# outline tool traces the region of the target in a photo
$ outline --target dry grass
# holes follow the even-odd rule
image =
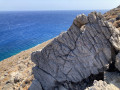
[[[120,8],[117,8],[113,9],[104,14],[104,16],[106,20],[115,19],[119,16],[117,15],[120,15]],[[113,25],[120,30],[120,20],[115,20],[117,21],[114,21]]]
[[[117,9],[113,9],[104,14],[104,17],[108,20],[114,18],[116,18],[120,13],[120,9],[115,10]]]
[[[32,52],[35,51],[40,50],[53,40],[52,38],[51,40],[49,40],[32,48],[29,49],[21,52],[18,54],[4,60],[0,62],[0,90],[6,85],[6,82],[10,81],[12,77],[12,74],[14,77],[14,73],[18,73],[19,74],[15,76],[20,76],[18,77],[22,78],[22,80],[16,83],[14,83],[13,88],[14,86],[15,90],[18,90],[18,88],[22,88],[19,90],[27,90],[31,84],[33,79],[32,70],[32,68],[34,65],[33,61],[32,63],[30,59],[32,57],[30,57]],[[23,86],[25,87],[20,87]]]

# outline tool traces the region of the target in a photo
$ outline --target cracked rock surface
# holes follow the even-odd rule
[[[93,12],[86,16],[83,14],[76,17],[71,26],[67,31],[61,34],[57,37],[50,43],[44,48],[40,51],[33,52],[31,56],[32,61],[37,65],[33,69],[34,76],[37,81],[35,84],[32,84],[32,88],[34,88],[38,87],[38,83],[44,90],[51,90],[57,88],[57,90],[67,90],[64,86],[59,89],[58,84],[59,83],[65,84],[64,83],[64,82],[68,82],[77,83],[87,78],[91,75],[95,75],[108,69],[109,68],[109,64],[112,63],[112,58],[113,46],[117,45],[112,45],[116,40],[114,39],[116,32],[114,35],[113,33],[116,28],[111,25],[111,24],[104,20],[103,16],[99,13]]]

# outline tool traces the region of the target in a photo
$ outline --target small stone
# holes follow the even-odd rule
[[[112,35],[110,39],[110,41],[116,50],[120,50],[120,32],[116,27],[115,29],[111,31],[113,32]]]
[[[16,77],[14,79],[14,83],[20,82],[20,78]]]
[[[5,73],[4,76],[8,76],[8,73]]]

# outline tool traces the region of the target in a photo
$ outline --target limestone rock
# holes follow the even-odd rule
[[[118,88],[120,88],[120,73],[118,72],[109,72],[105,71],[104,74],[104,81],[109,84],[113,84]]]
[[[60,85],[58,90],[68,90],[62,86],[61,87]]]
[[[118,30],[118,29],[112,26],[112,25],[110,29],[113,29],[111,30],[112,36],[111,35],[110,41],[115,48],[116,50],[120,50],[120,30]],[[112,31],[112,30],[114,30]]]
[[[81,15],[77,16],[77,17],[71,27],[65,32],[61,34],[57,37],[43,49],[40,51],[33,52],[31,56],[32,61],[36,64],[36,67],[33,68],[33,72],[35,77],[39,82],[45,90],[50,90],[54,88],[55,88],[57,82],[61,83],[62,82],[66,81],[76,83],[76,82],[80,82],[84,79],[89,77],[92,74],[98,74],[98,73],[108,69],[109,67],[109,65],[112,61],[111,57],[112,55],[112,48],[113,48],[109,40],[110,39],[112,34],[110,33],[114,32],[114,29],[111,24],[110,24],[102,18],[102,15],[95,12],[93,12],[88,15],[89,16]]]
[[[115,64],[116,68],[120,71],[120,51],[116,57],[116,61]]]
[[[87,15],[86,17],[83,13],[82,15],[78,15],[74,21],[73,23],[79,27],[80,27],[85,24],[89,22],[88,21]]]
[[[108,84],[104,81],[99,80],[101,81],[97,81],[95,80],[93,84],[93,86],[89,87],[86,89],[84,90],[119,90],[119,87],[118,89],[115,85],[111,84]]]

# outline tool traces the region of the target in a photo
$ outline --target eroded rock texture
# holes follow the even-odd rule
[[[72,25],[67,31],[61,34],[57,37],[49,44],[43,49],[40,51],[33,52],[31,56],[32,61],[36,64],[36,67],[33,68],[33,72],[35,77],[44,90],[48,90],[55,89],[58,85],[58,83],[60,83],[64,84],[64,82],[68,82],[75,83],[81,82],[82,80],[87,78],[91,75],[98,74],[99,72],[103,72],[105,70],[109,68],[109,65],[112,61],[112,56],[113,48],[111,44],[112,41],[114,41],[112,38],[110,43],[109,39],[110,39],[112,34],[111,34],[114,30],[115,29],[111,24],[104,20],[101,14],[99,13],[94,12],[89,14],[88,17],[84,15],[81,15],[77,16]],[[66,87],[63,86],[64,89],[58,89],[61,90],[66,90]],[[34,83],[34,87],[36,87],[35,85]]]
[[[104,74],[104,81],[109,84],[112,84],[118,88],[119,88],[119,90],[120,90],[120,77],[120,73],[116,71],[117,72],[109,72],[105,71]],[[114,90],[114,89],[113,88],[113,90]]]
[[[115,48],[116,50],[120,50],[120,30],[116,29],[118,28],[112,27],[114,31],[112,31],[112,35],[110,39],[110,40],[112,44]]]

